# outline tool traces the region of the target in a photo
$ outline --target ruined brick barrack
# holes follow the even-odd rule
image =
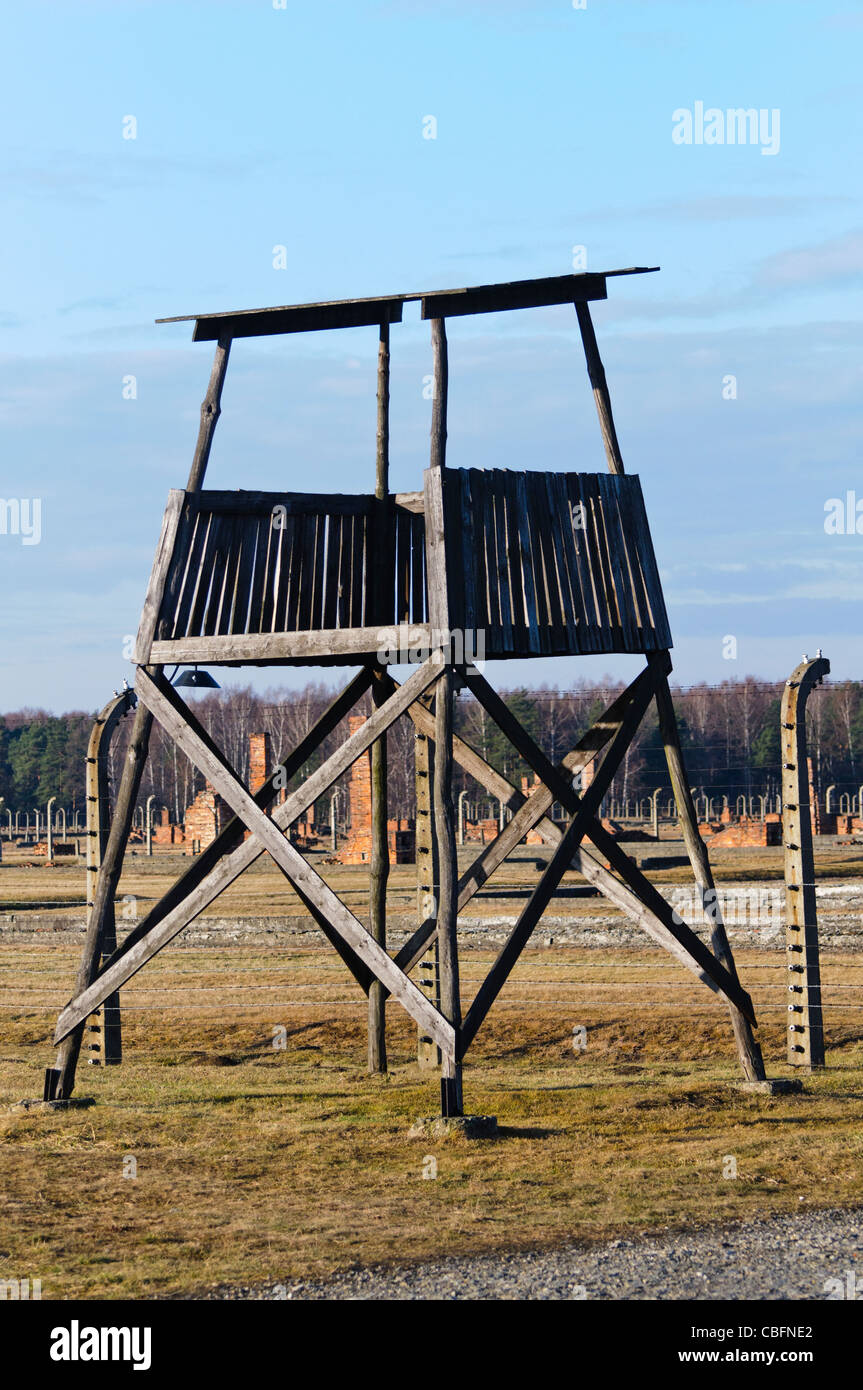
[[[194,339],[218,343],[188,485],[169,496],[134,653],[139,706],[95,891],[76,993],[57,1021],[58,1062],[46,1075],[46,1099],[70,1095],[86,1020],[266,850],[369,998],[369,1066],[385,1069],[384,1002],[392,994],[418,1023],[420,1061],[441,1066],[441,1107],[445,1116],[462,1113],[461,1061],[568,868],[574,868],[728,1003],[741,1065],[749,1081],[765,1077],[750,998],[739,983],[697,823],[668,685],[671,638],[639,480],[625,473],[588,303],[606,297],[608,280],[646,267],[416,294],[321,303],[194,317]],[[379,327],[375,494],[345,495],[205,490],[203,484],[232,341],[236,338],[361,326]],[[609,474],[457,469],[445,467],[448,365],[445,320],[451,316],[574,304],[608,464]],[[226,666],[309,664],[361,668],[312,729],[253,796],[164,674],[165,665],[198,663]],[[104,948],[153,717],[232,808],[235,817],[121,945],[106,956]],[[600,822],[600,803],[652,699],[655,703],[681,824],[711,935],[711,950],[691,931]],[[644,669],[558,764],[553,764],[470,660],[465,635],[482,633],[488,659],[632,652],[646,656]],[[369,927],[359,921],[291,842],[287,831],[354,762],[369,751],[372,759],[372,837]],[[421,493],[389,493],[389,332],[413,299],[431,325],[434,382],[430,463]],[[553,851],[536,889],[463,1017],[459,985],[457,914],[530,831],[538,831]],[[386,949],[385,897],[388,866],[385,731],[405,713],[416,727],[418,926],[394,957]],[[525,795],[453,733],[453,697],[459,687],[471,691],[540,780]],[[509,820],[459,878],[452,793],[454,760],[505,805]],[[370,689],[374,712],[322,765],[275,807],[276,793]],[[413,652],[415,669],[400,686],[387,667]],[[596,773],[581,797],[572,782],[592,762]],[[548,817],[555,801],[570,817],[564,826]]]

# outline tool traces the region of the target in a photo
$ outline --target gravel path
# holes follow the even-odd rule
[[[835,1210],[744,1223],[722,1230],[707,1230],[636,1240],[622,1239],[589,1249],[572,1247],[551,1251],[449,1259],[410,1267],[371,1268],[348,1271],[325,1282],[215,1289],[198,1296],[213,1299],[375,1300],[546,1300],[569,1299],[633,1300],[822,1300],[839,1297],[836,1285],[825,1287],[826,1280],[837,1279],[863,1302],[863,1211]]]

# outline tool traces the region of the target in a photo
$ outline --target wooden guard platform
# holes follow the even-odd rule
[[[574,868],[725,1001],[729,1009],[739,1059],[747,1080],[765,1079],[750,998],[739,982],[695,815],[668,684],[671,637],[639,479],[625,473],[588,303],[606,296],[606,279],[632,270],[195,317],[195,338],[218,341],[188,486],[170,493],[135,648],[137,709],[131,742],[95,889],[76,992],[57,1020],[57,1064],[46,1073],[46,1099],[70,1095],[86,1020],[266,850],[369,999],[369,1070],[386,1070],[384,1001],[391,995],[416,1019],[420,1065],[440,1065],[442,1113],[461,1114],[463,1057],[569,867]],[[233,337],[365,325],[379,326],[375,494],[341,495],[203,490],[203,483]],[[610,473],[449,469],[445,466],[448,357],[445,317],[566,303],[574,305]],[[164,666],[199,662],[226,666],[324,664],[360,668],[320,719],[253,796],[165,675]],[[233,809],[235,818],[119,946],[106,952],[117,887],[153,717]],[[484,675],[452,640],[469,632],[481,637],[486,659],[624,652],[644,654],[646,666],[562,760],[554,764],[515,718]],[[666,758],[711,947],[671,907],[601,824],[601,802],[651,701],[655,701]],[[368,923],[351,912],[292,843],[289,830],[359,757],[369,754],[372,765],[372,852]],[[390,495],[388,483],[390,329],[413,298],[431,324],[434,373],[430,460],[421,492]],[[551,850],[538,886],[464,1015],[459,984],[457,915],[529,832],[536,829]],[[394,956],[386,949],[387,805],[386,729],[407,713],[417,733],[418,923],[414,935]],[[539,779],[525,796],[453,732],[453,698],[458,689],[469,690]],[[456,762],[504,805],[501,833],[459,874],[451,780]],[[372,716],[274,809],[274,798],[369,691]],[[592,762],[595,777],[582,797],[573,788],[573,777]],[[406,661],[416,668],[400,686],[386,666]],[[555,800],[570,816],[564,828],[548,818]]]
[[[429,645],[424,516],[418,508],[372,497],[249,492],[171,492],[134,656],[137,664],[205,662],[223,664],[353,664],[386,646],[381,629],[409,624],[415,644]],[[449,594],[448,628],[485,633],[485,655],[505,657],[668,650],[670,634],[639,482],[635,476],[446,469],[442,479]]]

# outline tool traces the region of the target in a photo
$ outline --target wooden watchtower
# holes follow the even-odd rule
[[[102,859],[75,998],[62,1010],[54,1037],[60,1054],[46,1077],[46,1098],[69,1097],[85,1021],[264,851],[268,851],[369,999],[370,1069],[385,1068],[383,1010],[389,993],[414,1017],[427,1050],[440,1057],[442,1113],[462,1113],[461,1066],[465,1053],[568,868],[573,867],[728,1003],[741,1065],[749,1081],[765,1078],[750,998],[739,982],[695,815],[668,686],[670,633],[639,480],[625,473],[588,303],[606,297],[608,280],[631,269],[380,298],[330,302],[195,317],[194,338],[218,344],[188,484],[169,496],[134,653],[138,707],[107,846]],[[237,338],[359,326],[379,326],[375,492],[361,495],[205,490],[203,485],[231,344]],[[574,303],[609,469],[607,474],[450,469],[445,466],[448,367],[445,322],[448,317]],[[253,796],[164,674],[165,666],[200,663],[232,668],[313,664],[360,668],[320,720]],[[153,717],[230,805],[236,817],[107,960],[102,953]],[[708,950],[604,828],[598,816],[602,799],[651,700],[656,701],[673,791],[713,945]],[[487,659],[625,652],[645,655],[644,669],[561,762],[553,764],[470,660],[482,642]],[[368,749],[372,755],[373,838],[369,927],[355,916],[288,839],[288,828]],[[421,492],[391,495],[388,488],[389,333],[411,299],[431,324],[434,387],[430,460]],[[406,712],[416,726],[421,906],[416,932],[394,957],[386,950],[385,897],[387,868],[385,730]],[[490,972],[463,1016],[459,988],[457,915],[532,828],[552,847],[551,859]],[[467,687],[540,779],[526,796],[453,733],[453,691]],[[506,805],[510,819],[459,879],[452,793],[453,760]],[[275,793],[370,688],[372,717],[274,810]],[[574,776],[595,759],[596,775],[582,797],[573,788]],[[411,661],[416,669],[399,686],[387,665]],[[548,818],[556,800],[570,817],[564,827]]]

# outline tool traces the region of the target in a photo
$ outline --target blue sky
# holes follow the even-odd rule
[[[561,274],[572,268],[573,246],[585,246],[588,269],[659,263],[661,274],[615,281],[594,313],[628,471],[641,474],[675,640],[675,673],[682,680],[785,675],[804,652],[822,646],[838,679],[862,677],[863,535],[826,535],[824,503],[853,490],[862,502],[861,433],[863,241],[860,88],[863,5],[847,3],[589,0],[577,11],[569,0],[301,5],[268,1],[50,3],[5,6],[0,308],[0,497],[41,500],[41,541],[0,534],[2,707],[96,708],[129,671],[122,641],[136,629],[168,487],[184,485],[211,360],[210,344],[192,345],[190,325],[154,326],[162,316]],[[373,485],[375,329],[235,344],[208,479],[212,485],[364,491]],[[605,467],[573,313],[567,307],[451,322],[450,464],[598,470]],[[429,433],[427,328],[410,307],[393,335],[392,486],[419,487]],[[756,144],[675,144],[672,113],[696,105],[780,112],[776,154]],[[633,662],[589,659],[489,668],[497,684],[629,673]],[[123,399],[123,377],[136,377],[137,399]],[[273,269],[273,247],[286,247],[286,269]],[[725,636],[737,637],[737,658],[723,658]],[[736,376],[737,398],[723,399],[723,380]],[[426,117],[436,118],[436,139],[422,138]],[[136,139],[122,138],[127,116],[137,121]]]

